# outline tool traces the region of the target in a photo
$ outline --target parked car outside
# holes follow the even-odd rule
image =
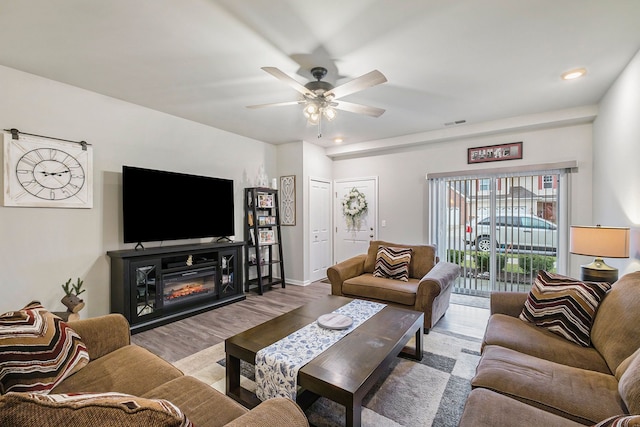
[[[558,238],[557,224],[532,215],[522,216],[496,216],[496,235],[494,243],[498,249],[521,251],[531,251],[551,253],[555,254],[557,250]],[[480,251],[486,252],[491,250],[491,218],[487,217],[476,223],[467,223],[466,230],[466,242]]]

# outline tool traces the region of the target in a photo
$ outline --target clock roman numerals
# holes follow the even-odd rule
[[[18,181],[27,192],[37,198],[47,200],[62,200],[70,198],[77,194],[85,184],[85,178],[84,169],[77,159],[66,152],[51,148],[39,148],[26,152],[18,161],[16,167],[16,174]]]

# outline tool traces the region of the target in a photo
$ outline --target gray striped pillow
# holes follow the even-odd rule
[[[411,260],[412,250],[411,248],[388,247],[380,246],[377,252],[375,267],[373,272],[373,276],[387,278],[404,281],[408,281],[409,273],[409,265]]]
[[[598,306],[611,287],[610,283],[600,282],[587,282],[544,271],[540,271],[532,286],[520,316],[521,320],[535,324],[561,336],[573,342],[586,347],[590,345],[590,332]]]

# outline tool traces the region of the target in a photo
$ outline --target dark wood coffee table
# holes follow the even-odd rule
[[[307,408],[321,395],[346,407],[346,426],[361,426],[361,401],[396,356],[400,355],[418,360],[422,360],[423,313],[395,307],[387,306],[300,369],[298,375],[298,385],[304,390],[298,394],[297,401],[303,409]],[[350,298],[328,295],[321,299],[313,301],[301,307],[225,340],[226,362],[226,394],[250,409],[261,402],[254,393],[240,386],[240,360],[254,364],[257,352],[316,320],[320,315],[331,312],[350,302]],[[405,345],[415,336],[415,348],[409,348]]]

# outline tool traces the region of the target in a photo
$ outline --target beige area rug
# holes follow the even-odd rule
[[[470,391],[470,380],[473,376],[480,357],[480,342],[433,331],[424,336],[424,357],[421,363],[398,357],[391,365],[386,375],[377,383],[363,400],[362,425],[374,427],[423,426],[454,427],[458,425],[467,395]],[[224,342],[177,361],[174,365],[188,375],[193,376],[211,385],[221,392],[225,392],[225,364]],[[325,398],[321,398],[305,412],[311,424],[318,427],[332,426],[344,426],[345,408]],[[249,390],[255,390],[253,366],[242,362],[241,367],[242,373],[241,384]]]

